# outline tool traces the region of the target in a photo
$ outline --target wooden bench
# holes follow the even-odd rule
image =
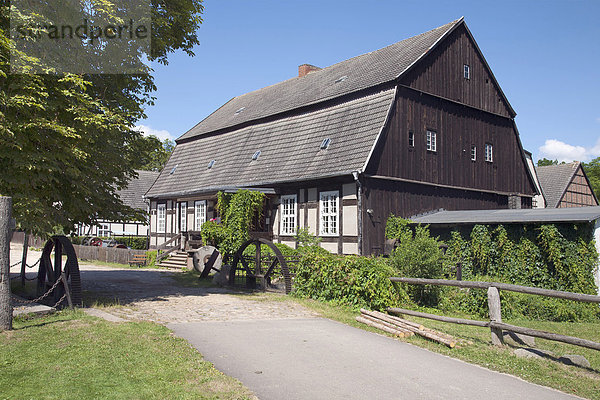
[[[147,258],[145,254],[134,254],[132,258],[129,261],[129,265],[132,266],[139,266],[137,267],[145,266],[147,262]]]

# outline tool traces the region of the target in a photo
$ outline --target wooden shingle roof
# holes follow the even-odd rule
[[[201,139],[178,144],[160,176],[147,194],[146,197],[162,197],[183,196],[238,187],[255,186],[343,175],[362,169],[383,126],[394,98],[395,89],[388,89],[339,104],[269,122],[252,125],[222,134],[207,136]],[[319,148],[326,137],[332,141],[327,149]],[[256,151],[262,152],[256,161],[251,159]],[[208,169],[210,160],[215,160],[214,165]]]
[[[117,191],[117,193],[124,204],[132,208],[146,211],[147,206],[143,199],[143,197],[158,177],[159,173],[151,171],[136,170],[138,178],[131,179],[126,187]]]
[[[548,207],[551,208],[556,208],[561,200],[571,181],[581,163],[576,161],[571,163],[537,167],[536,170],[541,187]]]

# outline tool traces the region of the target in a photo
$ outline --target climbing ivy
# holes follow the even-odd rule
[[[235,194],[220,192],[217,195],[217,203],[216,208],[220,216],[221,222],[214,221],[208,221],[203,224],[201,230],[202,239],[204,243],[215,245],[224,256],[232,256],[242,244],[250,238],[250,231],[253,220],[257,214],[260,218],[262,215],[265,196],[263,193],[249,190],[238,190]]]

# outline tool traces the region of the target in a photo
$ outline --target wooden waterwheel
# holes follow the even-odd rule
[[[236,269],[244,269],[246,278],[246,287],[253,289],[257,287],[257,279],[263,289],[267,289],[272,287],[272,278],[279,264],[281,274],[285,285],[285,293],[290,294],[292,287],[291,276],[289,270],[288,265],[282,253],[274,244],[274,243],[261,238],[247,240],[235,253],[229,277],[230,285],[234,285],[236,277]],[[255,251],[251,261],[246,259],[243,254],[246,248],[251,245],[255,245]],[[274,257],[263,257],[261,254],[261,245],[267,245],[274,254]]]
[[[80,305],[82,301],[81,283],[79,267],[76,252],[71,242],[67,237],[58,235],[50,238],[46,243],[43,249],[38,272],[37,285],[38,296],[43,294],[51,288],[62,275],[66,281],[71,293],[71,298],[74,305]],[[50,295],[53,296],[54,302],[58,302],[65,293],[64,284],[59,284]],[[51,253],[54,248],[54,261],[51,260]],[[63,268],[63,255],[66,255],[66,260]]]

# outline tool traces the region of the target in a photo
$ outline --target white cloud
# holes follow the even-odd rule
[[[550,139],[546,140],[545,144],[539,148],[540,158],[547,158],[552,160],[556,159],[560,162],[583,161],[589,161],[594,158],[600,156],[600,138],[593,147],[587,148],[580,146],[571,145],[555,139]]]
[[[148,136],[153,135],[160,139],[162,142],[166,139],[173,140],[175,139],[168,130],[158,130],[146,125],[137,125],[134,129],[141,131],[144,136]]]

